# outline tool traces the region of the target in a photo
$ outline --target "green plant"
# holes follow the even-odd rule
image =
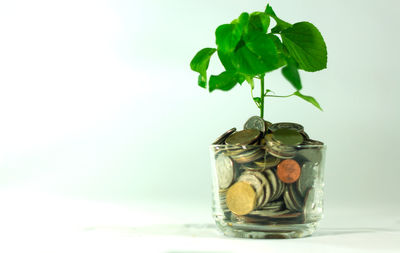
[[[217,48],[204,48],[195,55],[190,64],[191,69],[199,73],[198,85],[206,89],[208,83],[209,92],[216,90],[229,91],[237,84],[241,84],[245,81],[250,84],[252,97],[255,103],[260,110],[260,116],[264,118],[264,103],[265,97],[284,97],[297,96],[309,102],[321,110],[319,103],[312,97],[304,95],[300,92],[302,85],[298,69],[310,72],[314,72],[327,68],[327,49],[322,36],[316,27],[308,22],[302,22],[291,24],[279,19],[269,4],[264,12],[243,13],[229,24],[220,25],[215,31]],[[293,94],[286,96],[271,95],[271,90],[265,88],[265,74],[281,68],[282,75],[289,81],[296,90]],[[207,71],[211,57],[216,51],[219,59],[226,70],[218,75],[211,75],[207,83]],[[254,79],[260,79],[260,97],[253,97]],[[270,29],[271,19],[275,21],[276,25]]]

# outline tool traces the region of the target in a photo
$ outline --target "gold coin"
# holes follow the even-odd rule
[[[248,145],[253,143],[257,141],[261,133],[259,130],[253,129],[247,129],[245,130],[239,131],[234,133],[227,138],[225,142],[226,142],[227,145]]]
[[[278,129],[272,134],[272,138],[276,141],[277,141],[283,145],[288,146],[295,146],[301,144],[304,140],[304,138],[302,134],[294,130],[288,129]]]
[[[257,195],[256,197],[256,192],[250,184],[245,182],[237,182],[228,189],[226,197],[226,203],[228,207],[234,214],[241,215],[245,215],[253,211],[256,205]]]

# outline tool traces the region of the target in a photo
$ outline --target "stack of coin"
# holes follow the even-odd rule
[[[285,122],[273,124],[257,116],[252,116],[244,125],[244,130],[238,131],[234,127],[221,135],[213,144],[215,159],[215,164],[221,207],[225,214],[229,214],[237,221],[265,224],[294,223],[304,222],[304,218],[310,215],[315,193],[314,187],[318,173],[318,167],[322,160],[322,142],[310,139],[308,135],[300,124]]]

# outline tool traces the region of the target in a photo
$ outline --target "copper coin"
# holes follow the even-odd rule
[[[292,183],[296,182],[299,178],[301,173],[301,169],[300,166],[295,160],[291,159],[286,159],[288,160],[284,160],[278,164],[277,169],[277,174],[280,180],[285,183]]]

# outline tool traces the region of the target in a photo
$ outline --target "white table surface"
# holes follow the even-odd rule
[[[319,230],[312,237],[286,240],[264,240],[229,238],[222,235],[217,232],[210,214],[209,206],[199,206],[187,204],[184,208],[176,204],[120,204],[88,201],[36,192],[35,191],[0,191],[1,208],[0,213],[0,252],[78,252],[139,252],[192,253],[265,252],[353,252],[400,252],[400,209],[381,207],[374,210],[363,208],[349,208],[327,209]]]

